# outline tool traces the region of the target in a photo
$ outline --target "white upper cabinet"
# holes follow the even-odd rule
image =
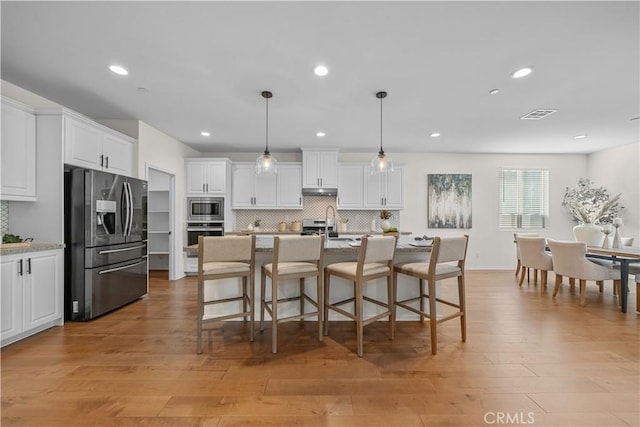
[[[65,163],[71,165],[92,169],[101,170],[132,177],[135,151],[135,140],[94,122],[78,117],[65,116],[65,139],[64,144],[65,156]]]
[[[275,207],[276,201],[276,175],[257,175],[255,171],[255,163],[236,163],[233,165],[232,182],[232,208],[237,209],[254,209],[271,208]]]
[[[302,165],[298,163],[281,163],[278,165],[277,184],[277,200],[276,204],[278,208],[299,209],[303,209],[302,186]]]
[[[227,175],[228,161],[225,159],[185,159],[186,177],[186,189],[188,195],[225,195],[227,192]]]
[[[360,164],[340,164],[338,168],[338,182],[337,209],[362,209],[364,205],[364,167]]]
[[[394,171],[387,174],[369,174],[365,173],[365,188],[364,207],[368,209],[387,209],[391,210],[404,208],[404,166],[394,167]]]
[[[1,130],[1,181],[0,198],[4,200],[25,201],[36,201],[36,125],[35,116],[31,108],[6,98],[2,98]]]
[[[302,188],[337,188],[338,182],[338,151],[334,149],[302,149],[303,153],[302,159],[303,169],[303,179]]]

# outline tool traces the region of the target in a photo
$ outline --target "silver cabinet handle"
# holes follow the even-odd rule
[[[104,165],[104,155],[101,154],[100,157],[100,166],[103,167]]]
[[[205,190],[205,185],[203,182],[202,187],[202,191],[204,194]]]
[[[28,258],[27,261],[27,274],[31,274],[31,258]]]
[[[109,166],[109,157],[107,156],[105,156],[105,166],[108,170]]]
[[[99,251],[99,253],[100,255],[112,253],[116,253],[134,250],[138,249],[143,248],[146,246],[144,245],[138,245],[140,246],[136,246],[127,248],[118,249],[108,250]]]
[[[209,185],[207,182],[206,187],[206,191],[208,194],[209,190]]]
[[[21,258],[18,262],[18,275],[21,276],[23,275],[23,261]]]
[[[97,273],[100,274],[100,275],[122,270],[142,264],[147,262],[146,257],[145,258],[145,259],[136,263],[120,267],[104,270],[103,270]]]

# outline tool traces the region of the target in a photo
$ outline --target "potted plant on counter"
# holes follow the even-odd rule
[[[389,219],[392,218],[392,213],[388,210],[381,210],[379,215],[382,221],[380,222],[380,226],[383,231],[390,228],[391,226]]]

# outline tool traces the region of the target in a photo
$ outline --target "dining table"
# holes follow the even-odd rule
[[[619,263],[621,275],[621,311],[625,314],[627,311],[628,289],[629,264],[634,263],[640,263],[640,247],[603,248],[592,246],[587,246],[587,257],[611,260],[611,261]],[[639,306],[636,310],[640,310]]]

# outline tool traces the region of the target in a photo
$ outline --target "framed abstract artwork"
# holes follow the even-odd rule
[[[472,228],[472,174],[428,174],[428,228],[441,228],[468,229]]]

